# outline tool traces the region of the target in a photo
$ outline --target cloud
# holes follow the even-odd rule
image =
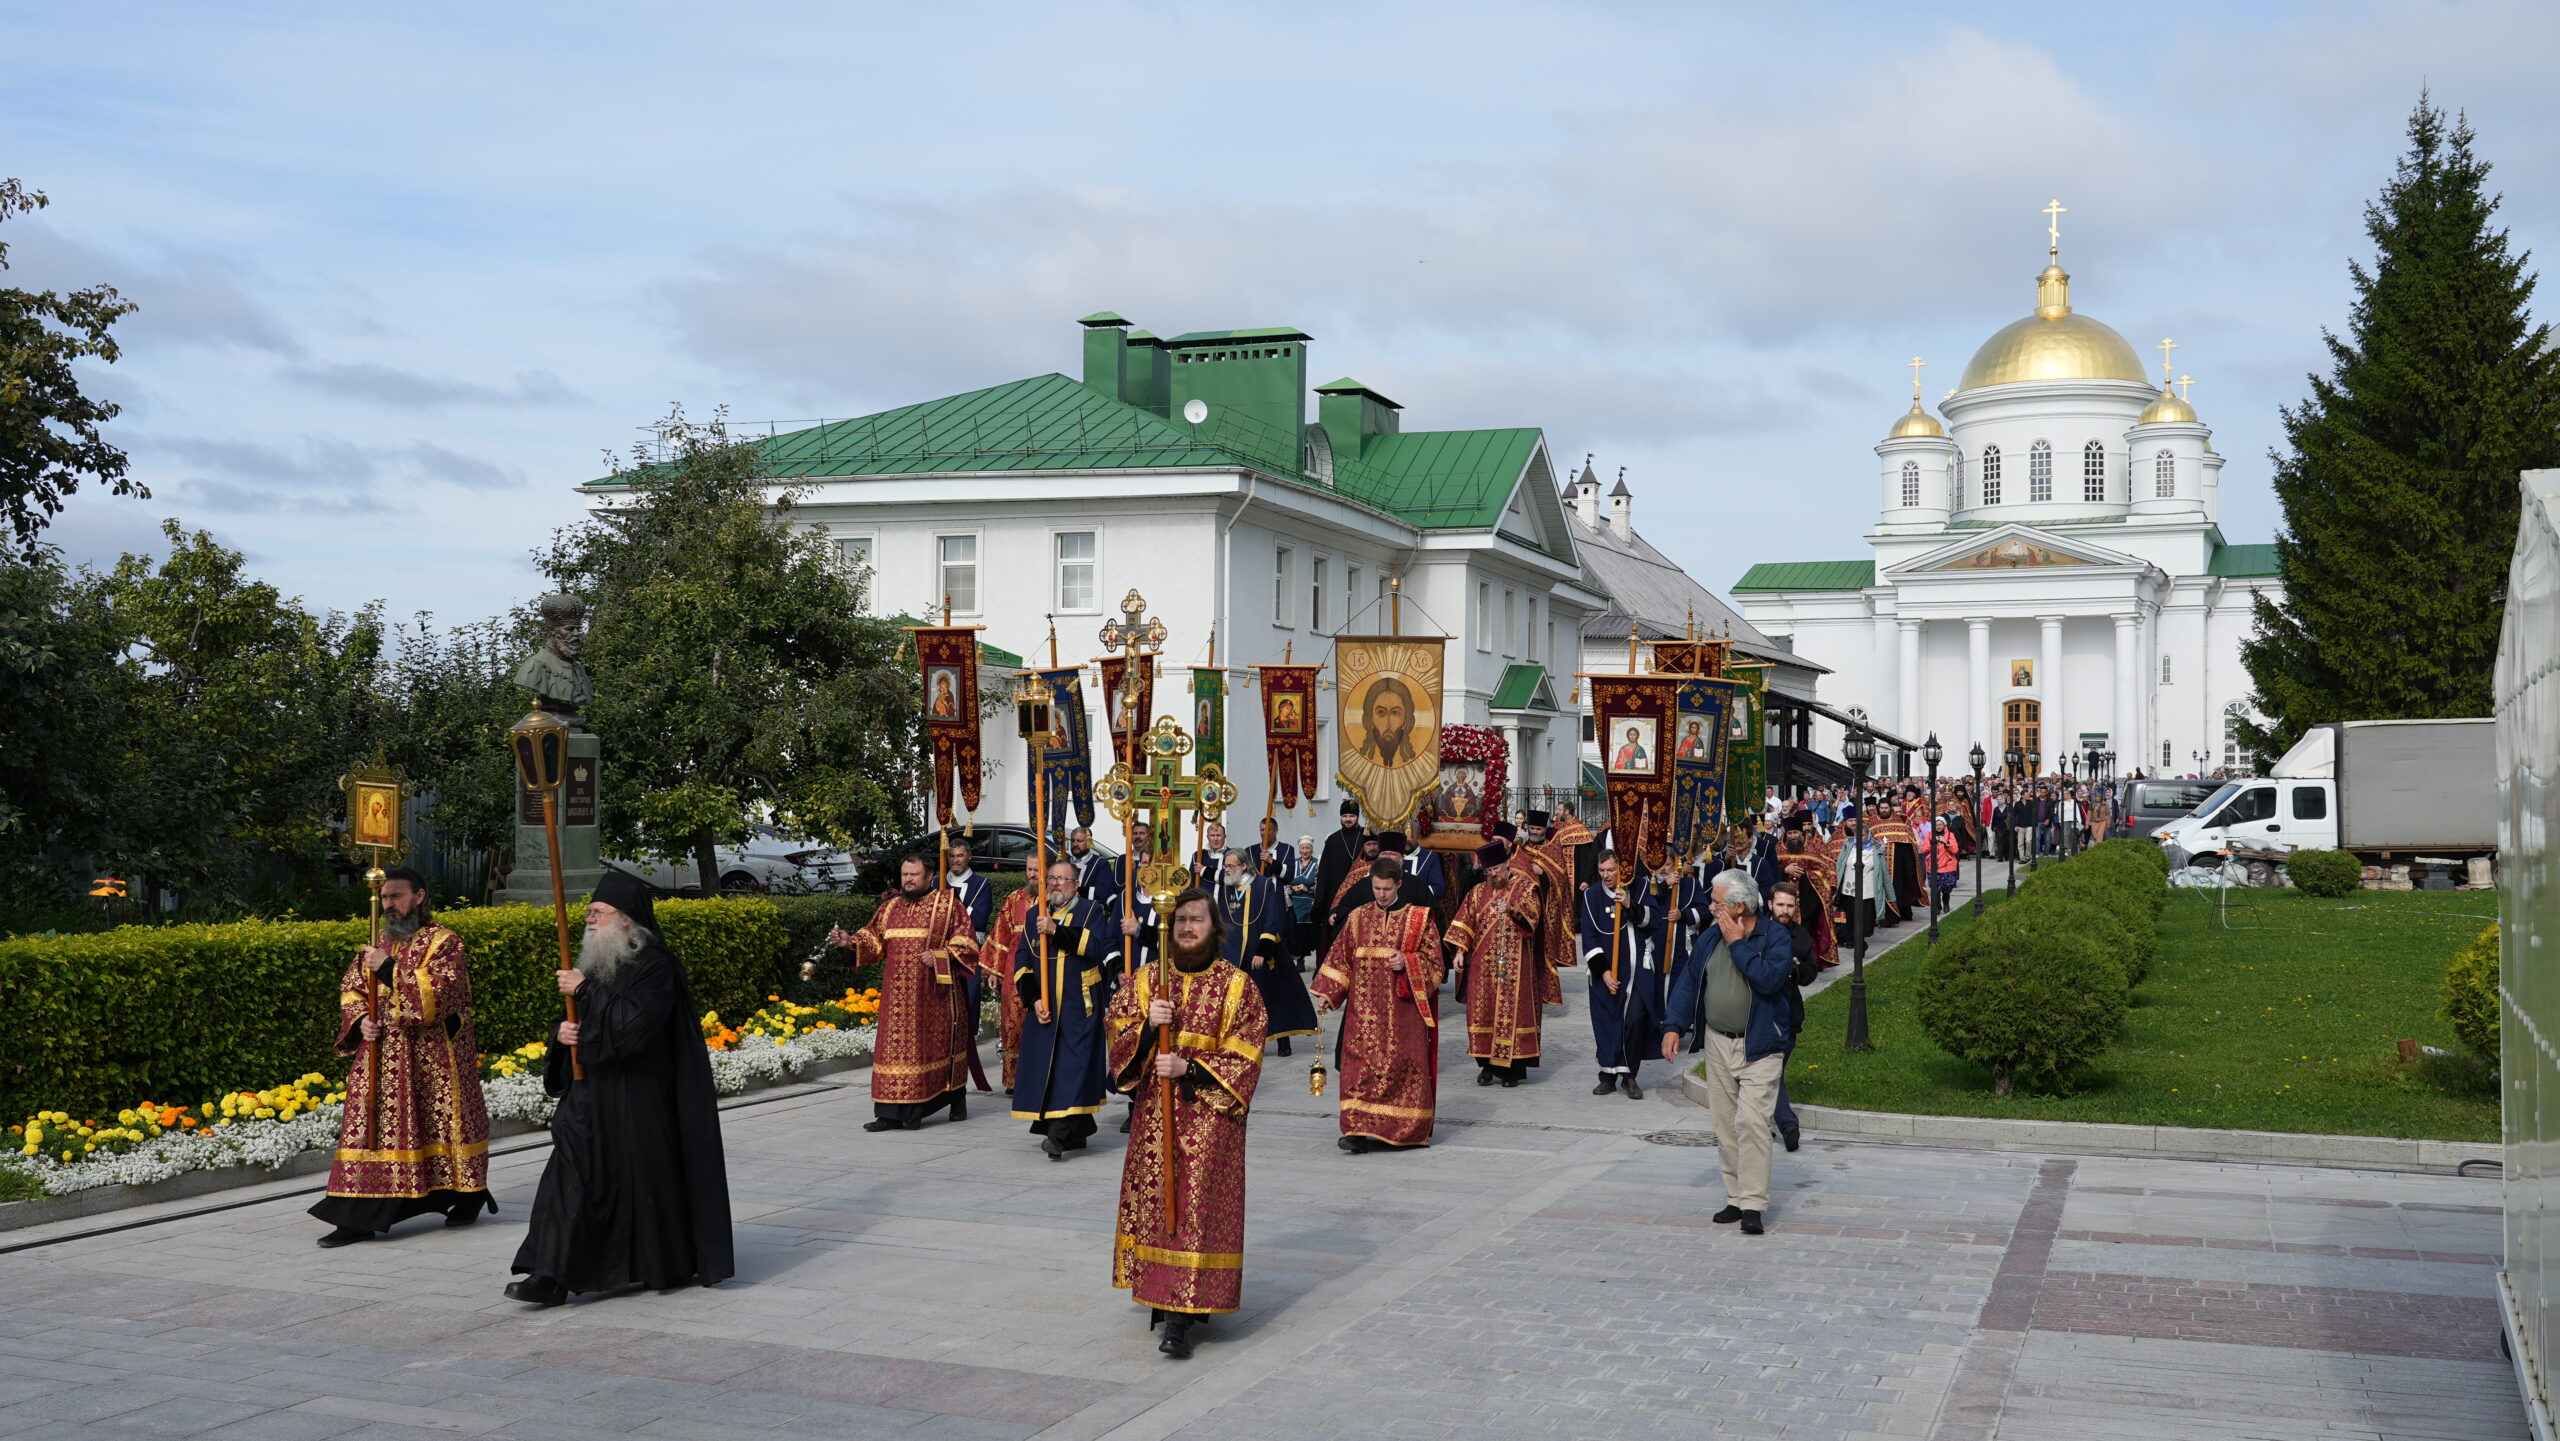
[[[181,481],[189,504],[220,513],[245,514],[293,512],[362,515],[411,512],[407,489],[422,483],[482,492],[521,488],[526,478],[517,468],[463,454],[426,440],[399,446],[363,446],[330,436],[305,435],[288,444],[188,436],[152,438],[136,462],[137,473],[167,472]]]
[[[0,238],[8,246],[10,283],[32,289],[74,290],[102,284],[112,286],[138,308],[118,323],[115,334],[128,347],[150,342],[221,347],[298,357],[303,347],[275,310],[251,294],[245,282],[246,268],[235,259],[211,250],[170,244],[153,244],[150,257],[136,259],[66,236],[38,219],[21,217]]]
[[[302,363],[284,368],[282,378],[323,394],[410,409],[433,409],[457,405],[525,407],[554,405],[577,399],[558,377],[544,370],[519,371],[503,385],[430,376],[373,362]]]

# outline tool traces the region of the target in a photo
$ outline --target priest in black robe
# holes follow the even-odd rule
[[[1063,1162],[1068,1151],[1085,1149],[1107,1097],[1109,1047],[1102,1021],[1122,972],[1123,936],[1115,909],[1077,896],[1075,863],[1059,856],[1051,860],[1040,905],[1031,914],[1012,955],[1010,981],[1025,1008],[1012,1102],[1014,1118],[1027,1121],[1050,1159]]]
[[[1250,977],[1263,1000],[1267,1015],[1266,1039],[1277,1041],[1280,1055],[1292,1054],[1292,1037],[1320,1035],[1316,1010],[1305,981],[1288,955],[1285,938],[1294,919],[1279,883],[1252,870],[1247,852],[1238,850],[1226,851],[1210,895],[1226,920],[1221,957]]]
[[[658,936],[649,886],[629,873],[609,869],[592,894],[577,969],[558,971],[559,990],[576,999],[579,1022],[556,1025],[546,1060],[545,1085],[558,1102],[551,1126],[553,1144],[512,1269],[524,1278],[505,1287],[507,1297],[539,1306],[556,1306],[573,1294],[644,1285],[659,1289],[720,1282],[735,1271],[725,1167],[709,1061],[684,967]],[[586,1074],[573,1080],[572,1047]]]
[[[1339,803],[1340,823],[1338,830],[1326,838],[1319,855],[1314,894],[1318,931],[1316,955],[1328,954],[1339,921],[1335,914],[1344,883],[1366,865],[1362,855],[1367,836],[1360,819],[1360,806],[1348,797]]]

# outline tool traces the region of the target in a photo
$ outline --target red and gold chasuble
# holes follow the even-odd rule
[[[1542,946],[1540,883],[1537,876],[1513,869],[1499,885],[1488,881],[1470,891],[1444,938],[1462,953],[1470,1056],[1506,1066],[1541,1056],[1544,983],[1555,974],[1545,961]]]
[[[1543,1004],[1560,1005],[1563,1001],[1559,971],[1577,964],[1577,950],[1572,909],[1579,888],[1576,876],[1576,848],[1595,839],[1578,817],[1567,812],[1556,818],[1545,841],[1520,847],[1521,860],[1533,867],[1542,880],[1539,947],[1549,971],[1540,981]]]
[[[958,972],[974,963],[977,952],[967,910],[948,888],[936,887],[920,903],[893,893],[854,937],[854,951],[861,962],[881,961],[883,970],[871,1086],[872,1100],[879,1104],[923,1104],[965,1087],[976,1028]]]
[[[1026,1010],[1011,976],[1016,949],[1026,926],[1032,890],[1027,886],[1010,894],[991,921],[988,938],[978,958],[979,969],[998,1001],[1002,1088],[1009,1093],[1015,1084],[1021,1032]]]
[[[461,938],[439,926],[427,925],[392,950],[395,970],[381,997],[382,1038],[371,1044],[360,1040],[373,974],[359,959],[350,963],[342,978],[338,1054],[356,1057],[347,1083],[339,1146],[330,1172],[329,1195],[368,1198],[419,1198],[438,1190],[485,1191],[489,1126],[479,1079],[467,959]]]
[[[1831,901],[1837,889],[1840,843],[1809,840],[1804,850],[1789,850],[1781,843],[1776,855],[1780,865],[1799,886],[1802,921],[1814,939],[1814,956],[1826,968],[1837,963],[1837,938],[1831,923]]]
[[[1105,1014],[1114,1083],[1135,1096],[1117,1217],[1112,1283],[1152,1308],[1196,1314],[1229,1313],[1239,1308],[1245,1212],[1245,1154],[1248,1111],[1260,1075],[1267,1022],[1264,1002],[1245,972],[1218,959],[1197,973],[1173,972],[1173,1050],[1207,1072],[1207,1082],[1173,1082],[1176,1224],[1168,1237],[1164,1225],[1161,1091],[1150,1065],[1155,1029],[1145,1024],[1147,1007],[1156,995],[1157,967],[1141,965],[1113,996]]]
[[[1352,911],[1310,989],[1322,1001],[1343,1007],[1340,1035],[1340,1129],[1345,1136],[1364,1136],[1398,1146],[1427,1145],[1435,1123],[1438,1046],[1436,1003],[1441,974],[1441,938],[1427,906],[1404,906],[1382,911],[1374,902]],[[1407,970],[1391,971],[1389,960],[1402,956]]]

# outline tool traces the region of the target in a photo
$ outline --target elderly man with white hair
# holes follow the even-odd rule
[[[1676,969],[1668,1015],[1674,1022],[1702,1024],[1711,1117],[1717,1136],[1717,1153],[1728,1204],[1711,1218],[1718,1224],[1739,1223],[1744,1235],[1764,1234],[1763,1216],[1769,1204],[1772,1118],[1791,1031],[1794,979],[1790,938],[1784,926],[1765,914],[1760,888],[1748,873],[1727,869],[1710,882],[1710,926],[1702,927]],[[1681,1031],[1665,1029],[1660,1041],[1666,1061],[1675,1056]]]

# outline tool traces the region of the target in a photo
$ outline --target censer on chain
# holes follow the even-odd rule
[[[1308,1079],[1309,1095],[1320,1097],[1326,1093],[1327,1083],[1327,1068],[1320,1057],[1312,1062]]]

